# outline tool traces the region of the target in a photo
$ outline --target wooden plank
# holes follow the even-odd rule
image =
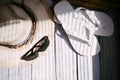
[[[116,46],[115,36],[113,36],[109,38],[101,38],[100,40],[102,48],[101,46],[102,49],[101,50],[100,60],[101,64],[100,62],[101,66],[101,80],[117,80],[118,78],[118,60],[117,62],[118,58],[117,59],[118,55],[117,57],[118,54]]]
[[[32,76],[32,69],[31,65],[30,65],[23,67],[19,68],[19,70],[18,75],[17,75],[19,79],[17,80],[31,80]]]
[[[76,58],[76,53],[73,52],[68,45],[65,40],[65,37],[63,33],[62,32],[61,28],[60,27],[62,26],[56,26],[56,31],[60,31],[61,33],[61,34],[59,37],[56,33],[55,37],[55,41],[56,45],[55,46],[56,52],[55,57],[56,55],[56,80],[77,80],[77,73]]]
[[[93,72],[92,70],[93,74],[93,80],[101,80],[100,77],[100,55],[95,55],[97,56],[93,56],[92,59],[92,64]]]
[[[9,80],[9,78],[8,75],[9,77],[8,70],[10,69],[6,68],[0,67],[0,80]]]
[[[18,72],[18,68],[10,68],[8,71],[9,76],[8,74],[8,76],[9,80],[19,80]]]
[[[93,75],[94,77],[93,73],[93,69],[94,71],[93,66],[92,57],[88,57],[78,56],[78,68],[79,80],[93,80]],[[99,74],[99,71],[98,72]]]

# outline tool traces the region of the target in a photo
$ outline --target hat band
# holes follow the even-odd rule
[[[33,13],[29,10],[27,9],[31,9],[22,2],[22,5],[21,3],[17,3],[12,1],[12,4],[21,8],[26,12],[31,19],[32,21],[32,27],[30,32],[28,36],[25,40],[20,43],[14,45],[8,44],[0,43],[0,46],[2,46],[10,48],[14,48],[15,49],[23,46],[24,45],[25,45],[32,41],[33,37],[34,33],[35,35],[36,25],[36,20]]]

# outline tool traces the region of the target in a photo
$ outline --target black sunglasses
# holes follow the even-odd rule
[[[38,52],[42,52],[46,50],[49,45],[50,42],[49,41],[48,36],[46,36],[44,37],[37,42],[32,48],[21,57],[22,60],[30,61],[38,57],[39,56]]]

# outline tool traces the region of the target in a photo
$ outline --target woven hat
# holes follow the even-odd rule
[[[23,4],[23,2],[21,3],[14,2],[6,4],[0,5],[0,11],[1,9],[0,16],[0,66],[9,67],[17,67],[22,66],[28,64],[30,64],[37,59],[39,59],[40,56],[48,50],[51,45],[50,42],[51,42],[53,38],[53,34],[52,32],[54,28],[54,24],[51,19],[51,17],[50,10],[48,6],[44,1],[34,0],[34,3],[33,1],[25,0]],[[49,10],[49,14],[48,12]]]

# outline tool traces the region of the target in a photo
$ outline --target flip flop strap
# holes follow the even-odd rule
[[[70,38],[78,37],[79,35],[79,39],[83,41],[87,44],[90,45],[90,40],[89,40],[85,37],[80,35],[80,34],[77,33],[72,31],[68,28],[64,30],[64,28],[62,26],[63,25],[61,25],[62,29],[62,32],[64,32],[64,34],[67,34],[65,35],[69,37],[67,40]],[[61,24],[58,20],[54,15],[54,20],[57,24]],[[58,34],[59,36],[59,33]]]
[[[73,31],[72,31],[68,28],[64,30],[63,26],[62,28],[62,32],[63,32],[63,30],[67,37],[68,36],[69,37],[67,40],[71,41],[69,39],[70,38],[73,39],[74,37],[78,38],[83,41],[90,46],[91,44],[90,40],[91,42],[90,38],[91,40],[92,35],[94,35],[90,30],[90,28],[88,27],[84,27],[87,28],[89,30],[90,36],[87,37],[89,38],[82,36],[84,35],[81,35]],[[56,17],[55,15],[54,17],[54,21],[59,24],[62,24],[60,22]],[[76,18],[79,20],[79,17]],[[89,18],[88,22],[90,20]],[[74,18],[74,13],[73,16]],[[87,20],[86,18],[85,20]],[[77,14],[78,14],[78,13],[77,12]]]
[[[75,13],[79,14],[79,12],[82,13],[83,16],[87,19],[94,25],[97,27],[98,27],[97,23],[94,23],[93,21],[86,12],[87,9],[82,7],[79,7],[75,9]]]
[[[95,26],[91,27],[89,25],[85,27],[89,30],[89,39],[87,41],[90,46],[91,42],[90,41],[92,40],[90,40],[94,34],[95,30],[99,30],[98,29],[103,27],[98,27],[97,23],[94,23],[93,21],[86,12],[86,10],[85,12],[86,8],[80,7],[79,7],[75,9],[73,16],[74,17],[76,16],[76,19],[78,19],[80,21],[79,17],[80,19],[79,15],[79,13],[82,13],[80,15],[81,15],[85,16],[83,17],[87,19],[84,20],[87,20],[92,24]],[[77,15],[79,16],[77,16],[75,15]]]
[[[95,25],[95,30],[98,30],[102,28],[106,28],[97,24],[99,23],[97,23],[93,22],[93,21],[86,12],[87,11],[84,11],[88,9],[81,7],[79,7],[75,9],[75,15],[78,15],[80,11],[81,14],[82,13],[83,16],[94,25]],[[89,30],[89,27],[85,27],[88,28]],[[79,19],[79,16],[78,17]]]
[[[71,48],[71,50],[77,54],[81,55],[74,49],[75,48],[71,45],[73,44],[71,43],[67,33],[66,32],[61,24],[56,24],[61,27],[58,27],[61,29],[59,30],[64,36],[65,40],[70,48]],[[57,34],[57,29],[56,32]]]

